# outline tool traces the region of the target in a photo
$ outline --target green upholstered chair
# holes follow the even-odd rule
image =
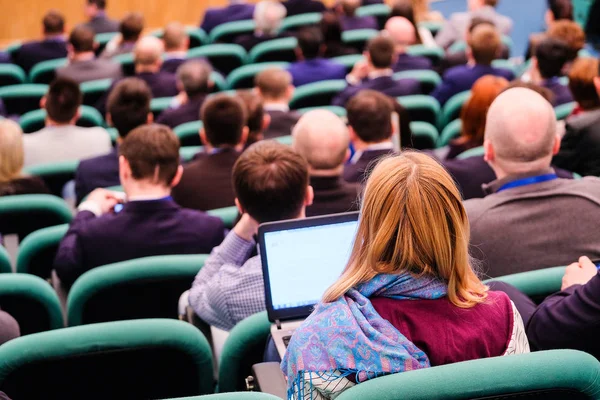
[[[493,281],[501,281],[510,284],[514,286],[537,302],[539,302],[549,295],[560,291],[566,267],[560,266],[558,267],[546,268],[538,270],[508,275],[487,280],[486,283]]]
[[[21,337],[8,342],[0,348],[0,389],[15,399],[35,398],[54,399],[60,398],[69,399],[82,398],[95,400],[116,398],[127,399],[150,399],[191,396],[213,393],[213,379],[212,356],[208,342],[199,330],[187,323],[174,320],[151,319],[149,320],[122,321],[67,328]]]
[[[385,23],[390,16],[391,10],[389,6],[385,4],[371,4],[373,5],[368,5],[360,7],[356,10],[356,16],[373,16],[377,18],[380,30],[384,28]]]
[[[119,33],[116,32],[107,32],[109,33],[104,33],[96,34],[95,37],[95,41],[98,45],[98,47],[95,51],[96,55],[100,55],[105,48],[108,43]]]
[[[513,61],[502,59],[492,60],[492,67],[504,69],[511,71],[514,75],[515,77],[518,76],[519,72],[519,67],[512,62]]]
[[[412,139],[414,148],[419,149],[427,149],[434,148],[437,141],[439,137],[439,134],[435,126],[429,123],[420,121],[415,121],[410,123],[410,127],[412,134]]]
[[[283,38],[275,39],[260,43],[252,48],[248,55],[247,64],[267,62],[292,62],[296,61],[296,54],[294,50],[297,46],[297,39],[294,37],[287,37]]]
[[[397,80],[402,79],[414,79],[420,81],[422,93],[427,94],[431,93],[442,81],[441,78],[437,72],[430,70],[412,70],[408,71],[402,71],[394,74],[393,78]]]
[[[4,103],[8,114],[22,115],[30,111],[36,110],[40,108],[40,100],[47,92],[49,86],[42,84],[22,84],[18,85],[15,85],[0,87],[0,98]]]
[[[365,48],[368,41],[378,35],[380,31],[373,29],[355,29],[357,30],[344,31],[342,34],[342,41],[346,44],[356,49],[357,51],[362,52]]]
[[[288,135],[284,136],[280,136],[273,139],[274,140],[282,144],[288,145],[292,145],[293,141],[293,137],[291,135]]]
[[[20,41],[16,41],[9,44],[5,49],[4,47],[4,51],[11,55],[12,55],[20,49],[22,44]]]
[[[247,56],[246,50],[241,46],[234,44],[211,44],[189,50],[187,54],[187,59],[202,58],[207,59],[215,69],[226,75],[235,69],[245,64]]]
[[[10,257],[10,256],[5,248],[1,245],[0,246],[0,274],[8,273],[12,273],[12,263]]]
[[[463,40],[458,40],[460,41],[456,41],[446,50],[450,53],[455,53],[459,52],[464,51],[466,50],[467,46],[466,42]],[[503,35],[502,38],[502,42],[508,49],[509,55],[513,46],[513,42],[511,38],[509,36]]]
[[[8,313],[16,319],[20,327],[21,335],[26,335],[64,327],[64,322],[59,300],[57,295],[49,283],[38,277],[27,274],[0,274],[0,308]]]
[[[23,132],[28,133],[35,132],[41,129],[45,126],[46,110],[42,109],[37,109],[24,114],[20,118],[19,123]],[[80,116],[76,123],[77,126],[86,127],[102,127],[105,125],[103,117],[95,108],[88,106],[82,106],[79,107]]]
[[[274,396],[266,393],[254,392],[234,392],[230,393],[222,393],[210,395],[191,397],[172,399],[168,400],[281,400],[280,397]]]
[[[30,70],[29,75],[29,80],[31,83],[48,84],[54,80],[56,76],[56,69],[60,68],[67,65],[68,61],[65,57],[60,59],[55,59],[41,62],[37,64]]]
[[[313,26],[319,24],[322,18],[322,14],[317,12],[313,13],[308,13],[296,15],[285,18],[282,22],[280,27],[280,31],[296,31],[301,29],[301,28]]]
[[[230,42],[236,37],[245,34],[253,33],[256,26],[253,20],[243,20],[237,21],[224,23],[219,25],[212,29],[209,35],[209,41],[213,43],[222,42]]]
[[[430,59],[434,65],[439,65],[440,61],[444,56],[444,52],[442,48],[436,47],[430,47],[422,45],[414,45],[407,48],[407,53],[416,56],[422,56],[426,57]]]
[[[0,198],[0,235],[17,234],[21,240],[30,233],[36,230],[51,226],[69,223],[72,219],[72,212],[66,203],[61,199],[55,196],[49,195],[18,195],[14,196],[7,196]]]
[[[558,106],[554,108],[557,120],[563,120],[567,118],[573,111],[577,105],[577,103],[575,102],[569,102],[571,103],[566,103]]]
[[[463,106],[468,100],[471,94],[470,90],[468,90],[457,94],[453,96],[446,102],[442,108],[442,111],[440,115],[440,120],[438,126],[439,129],[442,129],[451,122],[459,117]]]
[[[309,107],[298,109],[297,111],[302,114],[306,113],[313,110],[322,109],[330,111],[336,115],[341,118],[346,118],[347,113],[345,108],[338,106],[319,106],[317,107]]]
[[[17,255],[16,266],[16,272],[24,274],[32,274],[47,280],[50,279],[54,261],[59,244],[66,233],[68,229],[68,224],[63,224],[40,229],[33,232],[24,239],[20,244]]]
[[[240,322],[231,330],[222,350],[219,367],[219,392],[232,392],[245,390],[245,378],[252,374],[251,369],[254,364],[262,362],[266,342],[270,332],[270,328],[271,324],[268,320],[266,312],[262,312],[247,318]]]
[[[155,98],[151,99],[150,108],[154,116],[155,121],[161,113],[165,110],[169,108],[173,100],[173,97],[163,97],[161,98]]]
[[[363,59],[363,55],[361,54],[349,54],[351,55],[347,55],[335,57],[330,59],[330,61],[343,65],[348,73],[352,70],[355,64]]]
[[[408,112],[412,121],[420,121],[427,122],[435,126],[437,123],[441,109],[437,100],[431,96],[421,95],[411,95],[409,96],[403,96],[396,99]]]
[[[464,159],[472,157],[481,156],[485,155],[484,154],[484,148],[483,146],[479,146],[465,151],[464,152],[459,154],[456,158],[459,159]]]
[[[347,84],[345,80],[327,80],[304,85],[297,88],[290,103],[290,108],[297,109],[309,107],[326,106],[330,105],[334,96],[346,88]]]
[[[203,126],[202,121],[193,121],[191,122],[185,123],[174,128],[174,132],[180,140],[181,146],[197,146],[201,145],[199,133]]]
[[[27,82],[27,77],[25,73],[22,68],[16,65],[12,64],[0,64],[0,87],[18,84],[23,84]]]
[[[212,92],[215,93],[224,91],[228,89],[228,85],[226,79],[220,73],[216,71],[212,71],[210,75],[210,78],[213,83],[213,85]]]
[[[195,155],[203,151],[203,146],[182,146],[184,147],[180,147],[180,157],[186,162],[188,162],[192,160]]]
[[[133,53],[125,53],[127,54],[122,54],[112,57],[112,60],[120,64],[124,75],[127,76],[131,76],[135,75],[134,57]]]
[[[65,184],[75,178],[75,174],[79,164],[78,159],[73,161],[68,161],[44,164],[40,164],[28,167],[24,171],[31,175],[38,176],[43,179],[53,195],[60,197]]]
[[[83,95],[83,105],[94,106],[100,99],[109,89],[112,83],[112,79],[108,78],[109,79],[103,79],[85,82],[80,84],[80,88]]]
[[[437,143],[437,147],[442,147],[448,145],[452,139],[456,138],[461,135],[462,125],[462,119],[456,119],[450,123],[443,129],[439,139]]]
[[[261,63],[245,65],[238,68],[233,71],[228,75],[227,80],[228,88],[233,89],[244,89],[253,88],[255,76],[266,69],[273,68],[286,69],[290,64],[286,62],[264,62],[266,63]]]
[[[178,318],[178,303],[181,293],[190,288],[196,275],[205,263],[207,255],[168,255],[143,258],[125,261],[91,269],[78,278],[71,288],[67,301],[67,320],[69,326],[121,320],[148,318]]]
[[[218,209],[209,210],[207,213],[212,216],[220,218],[223,222],[226,228],[232,229],[238,217],[239,212],[236,206],[227,207]]]
[[[524,354],[474,360],[385,376],[367,381],[345,391],[336,399],[343,400],[355,399],[368,400],[408,400],[443,399],[449,400],[468,399],[581,399],[600,399],[600,362],[587,353],[571,350],[555,350]]]
[[[424,28],[430,31],[434,36],[440,31],[443,26],[444,22],[442,21],[423,21],[418,24],[419,29],[420,28]]]

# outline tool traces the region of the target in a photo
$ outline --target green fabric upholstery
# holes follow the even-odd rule
[[[155,121],[161,113],[165,110],[169,108],[173,100],[173,97],[163,97],[161,98],[155,98],[151,99],[150,108],[154,116]]]
[[[29,75],[29,81],[32,83],[49,84],[56,77],[55,70],[66,65],[67,65],[68,61],[65,57],[60,59],[55,59],[41,62],[37,64],[30,70]]]
[[[414,400],[437,399],[454,400],[462,399],[521,398],[519,394],[534,391],[543,392],[536,398],[544,398],[544,391],[555,389],[564,389],[562,393],[554,393],[555,398],[571,398],[576,394],[583,394],[595,399],[600,398],[600,363],[592,356],[586,353],[570,350],[557,350],[475,360],[385,376],[364,382],[342,393],[337,400],[359,399],[364,400]]]
[[[186,26],[185,29],[189,37],[189,48],[195,48],[209,43],[209,38],[205,31],[200,28],[193,26]],[[164,34],[164,29],[160,29],[153,31],[150,35],[160,38],[163,38]]]
[[[210,78],[214,85],[213,86],[213,92],[221,92],[227,90],[228,86],[226,79],[220,73],[216,71],[212,71],[210,75]]]
[[[484,154],[484,148],[485,147],[481,146],[480,147],[476,147],[465,151],[464,152],[459,154],[456,158],[459,159],[464,159],[477,156],[483,156]]]
[[[308,13],[296,15],[285,18],[282,22],[280,27],[280,31],[294,31],[304,27],[311,26],[319,24],[322,18],[322,14],[317,12],[315,13]]]
[[[430,47],[422,45],[414,45],[407,48],[407,53],[411,55],[418,56],[422,56],[426,57],[430,59],[434,65],[438,65],[444,56],[444,50],[438,47]]]
[[[191,161],[194,156],[199,153],[203,151],[203,146],[183,146],[185,147],[180,147],[180,157],[186,162],[187,162]]]
[[[368,41],[379,34],[379,31],[374,29],[355,29],[357,30],[344,31],[342,34],[342,42],[356,49],[361,52],[364,50]]]
[[[111,142],[113,146],[116,144],[117,139],[119,136],[117,129],[113,127],[111,127],[106,129],[111,139]]]
[[[232,229],[236,220],[237,220],[239,211],[236,206],[227,207],[218,209],[209,210],[207,213],[212,216],[220,218],[223,222],[226,228]]]
[[[486,281],[486,283],[493,281],[500,281],[508,283],[516,287],[523,292],[534,299],[543,298],[556,292],[560,291],[566,267],[558,266],[560,267],[547,268],[499,277]]]
[[[210,395],[191,397],[172,399],[168,400],[281,400],[280,398],[266,393],[254,392],[234,392],[232,393],[222,393]]]
[[[437,148],[441,147],[446,146],[450,143],[451,140],[460,136],[462,128],[462,119],[456,119],[450,123],[443,129],[439,139],[437,143]]]
[[[461,41],[456,41],[446,50],[450,53],[455,53],[465,51],[467,47],[467,43],[463,40],[459,40]],[[508,48],[508,52],[510,55],[513,44],[513,43],[512,39],[508,36],[503,35],[501,39],[503,44]]]
[[[502,59],[492,60],[492,67],[504,69],[511,71],[516,76],[518,76],[519,72],[519,67],[512,62],[513,61]]]
[[[278,62],[276,61],[292,62],[296,61],[296,55],[294,50],[297,46],[297,39],[294,37],[286,37],[284,38],[274,39],[258,44],[252,48],[248,55],[247,63],[249,64],[265,62]]]
[[[290,135],[286,135],[288,136],[280,136],[273,139],[282,144],[288,145],[292,145],[293,141],[293,137]]]
[[[61,196],[64,185],[75,178],[75,174],[79,164],[79,160],[74,160],[72,161],[68,161],[36,165],[25,168],[25,172],[31,175],[38,176],[42,178],[50,190],[52,194],[59,197]]]
[[[389,17],[391,10],[389,6],[385,4],[371,4],[373,5],[368,5],[358,8],[356,12],[356,16],[373,16],[377,18],[378,24],[380,29],[384,28],[385,23]]]
[[[412,95],[399,97],[396,99],[408,112],[412,121],[421,121],[429,123],[435,126],[437,123],[440,113],[441,108],[437,100],[431,96],[421,95]]]
[[[54,260],[58,246],[68,229],[68,224],[63,224],[37,230],[26,237],[20,244],[17,255],[16,266],[16,273],[32,274],[45,279],[50,279]]]
[[[13,114],[22,115],[30,111],[39,109],[40,100],[46,93],[48,89],[48,86],[43,84],[21,84],[19,85],[15,85],[0,87],[0,98],[4,102],[9,115]]]
[[[286,62],[268,62],[264,63],[259,63],[242,66],[234,70],[228,75],[227,80],[228,88],[235,89],[242,89],[253,88],[255,76],[266,69],[273,68],[286,69],[290,64]]]
[[[255,24],[253,20],[240,20],[242,21],[237,21],[225,23],[219,25],[212,29],[209,35],[210,42],[215,43],[220,41],[224,42],[228,42],[237,36],[254,32],[255,28]]]
[[[21,48],[22,43],[19,40],[8,45],[4,50],[6,52],[11,55]]]
[[[109,79],[103,79],[85,82],[80,84],[80,88],[83,95],[83,104],[86,105],[91,106],[95,105],[98,101],[109,89],[112,83],[112,79],[108,78]]]
[[[5,86],[19,84],[23,84],[27,82],[27,77],[25,73],[22,68],[16,65],[12,64],[0,64],[0,86]]]
[[[414,148],[419,149],[427,149],[435,147],[435,145],[439,137],[439,134],[435,126],[429,123],[420,121],[410,122],[410,127],[412,134]]]
[[[418,28],[424,28],[428,30],[435,36],[441,29],[443,27],[444,21],[425,21],[418,23]]]
[[[438,126],[439,129],[442,129],[452,121],[459,118],[461,110],[463,106],[469,99],[471,94],[470,90],[468,90],[457,94],[451,97],[444,105],[440,116],[440,120]]]
[[[393,78],[397,80],[402,79],[414,79],[419,81],[421,85],[422,93],[428,94],[434,90],[442,82],[441,78],[437,72],[430,70],[412,70],[408,71],[402,71],[394,74]]]
[[[201,144],[200,141],[199,133],[203,126],[202,121],[194,121],[185,123],[174,128],[174,132],[180,140],[181,146],[198,146]]]
[[[20,325],[21,335],[25,335],[64,327],[63,317],[59,299],[56,293],[49,283],[38,277],[27,274],[0,274],[0,308],[13,316]]]
[[[28,133],[35,132],[41,129],[45,126],[45,121],[47,113],[45,109],[37,109],[24,114],[20,118],[19,123],[23,132]],[[92,107],[83,105],[79,107],[80,116],[76,123],[78,126],[87,127],[103,127],[105,124],[102,115],[95,109]]]
[[[122,54],[112,57],[112,60],[120,64],[122,68],[123,73],[127,76],[133,76],[135,73],[134,61],[134,57],[133,53],[125,53],[127,54]]]
[[[309,107],[298,109],[297,111],[302,114],[306,113],[313,110],[326,110],[330,111],[336,115],[341,118],[346,118],[347,113],[345,108],[338,106],[320,106],[318,107]]]
[[[0,246],[0,273],[12,273],[12,263],[9,255],[6,249],[1,245]]]
[[[266,312],[262,312],[247,318],[240,322],[231,330],[229,335],[224,344],[220,360],[219,369],[219,392],[233,392],[245,389],[245,378],[251,374],[252,365],[256,363],[262,362],[265,346],[270,330],[271,323],[268,320]]]
[[[349,54],[351,55],[347,55],[335,57],[330,59],[330,61],[343,65],[348,73],[352,70],[355,64],[363,59],[363,58],[362,54]]]
[[[347,84],[346,80],[327,80],[304,85],[296,88],[293,97],[290,102],[290,109],[296,109],[309,107],[326,106],[331,104],[333,97],[346,88]]]
[[[563,120],[567,118],[573,111],[577,105],[577,103],[575,102],[569,102],[571,103],[566,103],[558,106],[554,108],[557,120]]]
[[[129,260],[89,270],[76,280],[71,288],[67,301],[67,320],[69,326],[128,319],[147,318],[178,318],[178,303],[180,295],[191,287],[194,278],[205,262],[207,255],[166,255]]]
[[[118,33],[114,32],[107,32],[109,33],[104,33],[96,34],[95,37],[95,41],[98,45],[98,47],[96,50],[96,54],[98,55],[104,50],[106,46]]]
[[[227,75],[228,74],[235,69],[241,66],[246,62],[247,54],[244,48],[235,44],[211,44],[189,50],[187,54],[187,59],[202,58],[207,59],[215,69]]]
[[[13,398],[84,398],[88,399],[129,398],[163,398],[201,395],[213,392],[212,356],[209,343],[199,330],[190,324],[181,321],[158,319],[114,322],[69,328],[26,336],[11,341],[0,347],[0,388]],[[69,384],[63,379],[68,376]]]

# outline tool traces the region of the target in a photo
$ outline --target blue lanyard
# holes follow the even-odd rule
[[[536,176],[520,179],[515,180],[504,185],[499,188],[496,193],[500,192],[504,190],[515,188],[532,184],[540,183],[554,180],[558,178],[555,173],[550,173],[552,174],[548,174]]]

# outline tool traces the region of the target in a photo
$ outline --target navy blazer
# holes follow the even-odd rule
[[[107,17],[105,13],[101,12],[95,17],[87,23],[85,25],[90,28],[94,30],[95,34],[119,32],[119,25],[120,25],[119,21],[113,20]]]
[[[119,170],[119,161],[118,149],[114,148],[110,153],[100,156],[80,161],[75,176],[75,187],[77,204],[81,202],[85,196],[95,189],[116,186],[120,185]]]
[[[207,9],[205,13],[204,18],[200,26],[206,33],[210,33],[213,28],[224,23],[243,20],[249,20],[253,19],[254,5],[242,3],[238,3],[234,4],[231,4],[225,7]]]
[[[67,42],[62,39],[49,39],[44,41],[29,42],[22,45],[13,55],[13,62],[21,67],[28,74],[32,67],[41,62],[54,59],[65,58],[67,57]]]
[[[202,94],[197,96],[186,103],[176,108],[166,110],[162,112],[156,121],[156,123],[169,126],[170,128],[174,128],[185,123],[200,120],[200,110],[206,98],[206,94]]]
[[[342,65],[323,58],[315,58],[315,59],[300,61],[293,63],[288,67],[288,72],[292,75],[293,81],[293,85],[297,87],[307,84],[325,80],[345,79],[346,73],[346,68]]]
[[[320,177],[310,176],[310,184],[314,191],[314,197],[312,205],[306,208],[306,217],[326,215],[354,211],[359,211],[359,198],[361,190],[361,185],[357,183],[350,183],[345,181],[341,176],[327,177]]]
[[[288,17],[291,16],[300,14],[318,12],[320,13],[325,11],[326,7],[321,1],[315,0],[287,0],[282,3],[286,8]]]
[[[378,20],[373,16],[361,16],[363,17],[355,16],[349,16],[343,15],[339,17],[343,32],[344,31],[363,29],[370,29],[379,30]]]
[[[411,79],[405,79],[395,80],[390,76],[383,76],[372,79],[367,79],[358,85],[349,85],[332,100],[332,105],[344,107],[347,101],[362,90],[368,89],[377,91],[394,98],[401,96],[421,94],[421,86],[419,81]]]
[[[167,73],[174,74],[178,71],[176,70],[188,59],[182,58],[168,58],[164,60],[164,61],[161,68],[161,71]]]
[[[431,94],[442,106],[453,96],[464,91],[470,90],[475,82],[484,75],[491,75],[503,77],[509,81],[514,80],[514,74],[508,70],[478,64],[473,66],[459,66],[449,69],[444,73],[442,83]]]
[[[224,226],[221,220],[198,211],[183,209],[171,200],[159,200],[127,202],[119,214],[110,213],[97,217],[89,211],[81,211],[76,216],[59,246],[55,260],[54,267],[62,283],[69,287],[80,276],[87,271],[99,266],[132,259],[151,256],[177,254],[207,254],[224,239]]]
[[[344,166],[343,178],[346,182],[363,184],[368,178],[371,172],[377,163],[377,160],[383,157],[394,154],[396,153],[392,150],[383,149],[385,150],[367,150],[363,152],[359,159],[354,162],[350,162]]]
[[[544,80],[540,85],[550,90],[554,96],[552,105],[555,107],[567,103],[574,101],[571,91],[568,87],[560,83],[558,78],[556,77],[550,79]]]
[[[433,66],[431,61],[428,57],[410,55],[405,53],[399,55],[397,61],[392,67],[393,71],[396,72],[406,71],[413,70],[430,70]]]

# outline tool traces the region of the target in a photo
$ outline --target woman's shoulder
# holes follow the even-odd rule
[[[0,183],[0,196],[35,194],[49,194],[50,192],[43,180],[41,178],[34,176],[24,176],[4,183]]]

